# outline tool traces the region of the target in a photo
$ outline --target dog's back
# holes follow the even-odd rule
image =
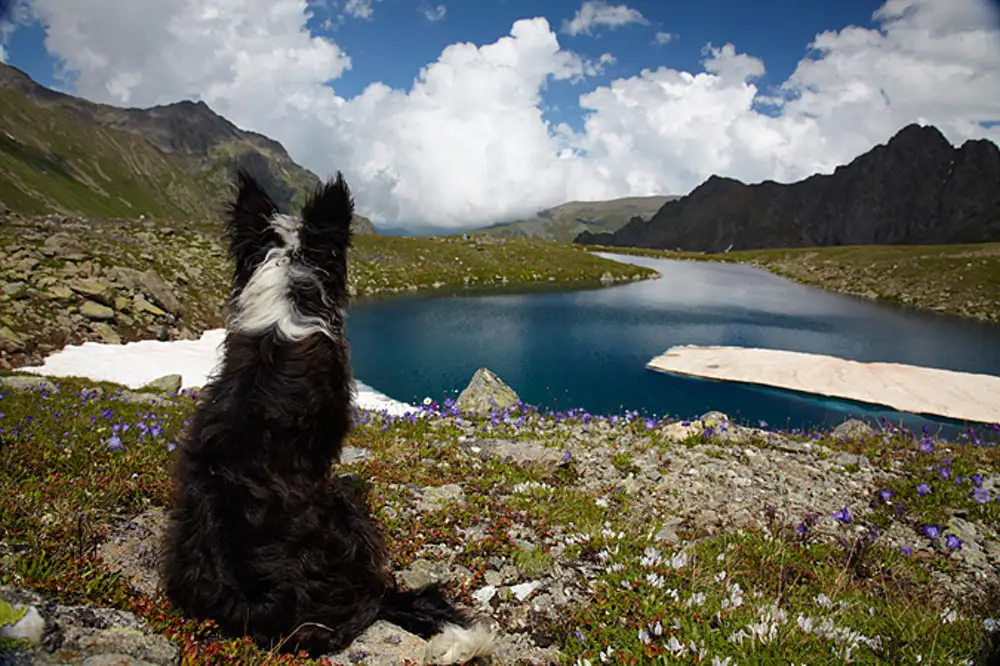
[[[387,619],[426,637],[443,631],[433,648],[454,662],[489,651],[489,640],[483,632],[467,630],[468,622],[434,586],[405,592],[395,588],[382,538],[361,495],[331,475],[350,425],[353,384],[344,329],[347,303],[347,253],[353,204],[341,176],[321,187],[305,206],[301,219],[282,215],[248,174],[240,173],[239,193],[229,211],[228,234],[235,272],[223,362],[192,422],[187,440],[179,447],[174,474],[175,490],[164,550],[164,589],[172,604],[193,616],[215,620],[226,633],[251,635],[267,646],[281,641],[283,650],[305,649],[315,656],[343,649],[376,619]]]

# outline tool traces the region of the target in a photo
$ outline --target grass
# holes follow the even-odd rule
[[[195,179],[138,135],[92,125],[62,110],[35,103],[12,90],[4,89],[0,91],[0,169],[4,182],[2,200],[11,209],[30,214],[57,212],[105,217],[203,218],[212,213],[212,201]]]
[[[351,284],[359,295],[460,287],[481,287],[554,283],[599,284],[602,276],[608,274],[617,281],[641,279],[655,276],[656,272],[595,257],[569,243],[553,243],[529,239],[462,238],[453,236],[416,238],[385,236],[356,236],[353,248],[349,256]]]
[[[608,418],[577,411],[547,415],[524,406],[480,419],[460,418],[450,404],[433,403],[421,419],[359,412],[349,443],[372,451],[371,459],[342,467],[373,482],[372,507],[385,532],[397,571],[420,559],[434,559],[435,546],[453,547],[470,576],[451,585],[454,593],[468,605],[499,558],[516,566],[516,582],[531,581],[556,566],[588,572],[587,597],[552,618],[536,614],[525,601],[529,631],[539,640],[553,640],[571,664],[707,663],[712,664],[973,663],[1000,612],[998,591],[958,586],[949,517],[959,515],[985,529],[1000,530],[1000,502],[982,493],[983,476],[1000,474],[1000,450],[976,434],[952,444],[892,428],[859,441],[843,441],[822,433],[783,433],[867,456],[877,468],[899,472],[892,484],[873,484],[869,511],[856,515],[839,514],[835,529],[821,528],[812,516],[782,517],[780,507],[765,508],[759,526],[716,535],[684,534],[686,541],[669,548],[650,539],[660,522],[612,484],[584,486],[576,460],[567,454],[556,464],[515,464],[471,455],[458,439],[470,429],[487,437],[531,438],[561,452],[572,443],[627,473],[632,467],[615,442],[631,441],[636,449],[680,447],[661,437],[662,423],[627,415]],[[136,612],[183,649],[183,664],[306,664],[307,659],[275,653],[220,635],[212,623],[182,619],[160,596],[144,597],[96,557],[97,546],[121,520],[169,503],[169,464],[197,403],[186,393],[154,406],[125,404],[116,385],[67,379],[57,381],[58,390],[0,391],[0,559],[0,583],[35,589],[63,603],[94,603]],[[413,488],[461,483],[466,500],[418,513]],[[888,546],[883,536],[895,526],[908,525],[925,533],[914,552]],[[593,436],[582,445],[572,428],[589,428]]]
[[[754,265],[799,282],[835,291],[907,306],[990,321],[1000,321],[1000,243],[936,246],[860,246],[736,251],[723,254],[706,254],[617,247],[588,246],[590,250],[667,258],[738,263]]]

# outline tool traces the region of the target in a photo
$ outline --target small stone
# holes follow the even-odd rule
[[[835,462],[843,466],[853,466],[855,465],[861,468],[865,468],[870,467],[870,461],[866,456],[862,455],[853,454],[845,452],[840,452],[834,459]]]
[[[50,300],[67,301],[73,299],[75,291],[62,284],[54,284],[46,289],[44,296]]]
[[[842,438],[848,440],[854,440],[866,438],[874,434],[874,430],[868,424],[856,419],[850,419],[838,425],[833,431],[831,435],[835,438]]]
[[[59,393],[58,387],[51,381],[42,377],[22,375],[11,375],[13,376],[0,377],[0,385],[13,390],[26,391],[38,390],[53,393]]]
[[[27,284],[21,281],[5,283],[2,288],[2,292],[11,299],[17,299],[27,297]]]
[[[143,297],[141,295],[134,297],[132,304],[133,310],[137,313],[146,313],[161,317],[167,315],[167,312],[149,302]]]
[[[22,337],[6,326],[0,326],[0,350],[9,353],[18,352],[24,350],[26,343]]]
[[[121,344],[121,338],[117,331],[110,325],[102,321],[98,322],[95,322],[90,325],[92,330],[94,331],[101,342],[107,344]]]
[[[452,483],[439,486],[432,486],[421,489],[418,500],[418,508],[423,511],[432,511],[441,508],[447,504],[464,502],[464,491],[460,485]]]
[[[540,581],[530,581],[509,587],[511,591],[514,594],[518,601],[523,601],[529,597],[533,592],[541,586]]]
[[[157,378],[151,381],[138,390],[145,392],[160,392],[164,393],[175,394],[179,392],[181,388],[183,379],[182,375],[178,374],[169,374]]]
[[[373,456],[372,452],[368,449],[362,447],[344,446],[342,450],[340,462],[343,464],[351,464],[359,462],[365,462],[371,460]]]
[[[158,273],[151,269],[139,274],[139,281],[141,286],[145,293],[151,297],[154,303],[168,313],[173,314],[179,314],[181,310],[181,304],[168,285]]]
[[[19,604],[10,605],[5,601],[0,601],[0,617],[8,617],[12,616],[18,618],[14,622],[0,626],[0,637],[25,640],[33,647],[39,646],[42,641],[45,623],[43,618],[35,606],[23,606]]]
[[[80,308],[80,314],[88,319],[97,320],[109,320],[114,318],[114,309],[90,300],[86,300]]]

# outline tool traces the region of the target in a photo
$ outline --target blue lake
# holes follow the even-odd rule
[[[525,402],[554,410],[577,408],[605,415],[634,409],[645,415],[695,417],[709,410],[721,410],[735,419],[789,429],[836,425],[848,416],[885,417],[914,429],[926,425],[954,432],[954,422],[924,419],[872,406],[760,387],[672,376],[645,369],[646,362],[673,345],[734,345],[826,354],[863,361],[883,361],[1000,375],[1000,326],[896,308],[801,285],[748,266],[613,255],[616,259],[657,269],[663,278],[605,288],[574,291],[404,296],[353,304],[348,324],[353,366],[358,379],[395,399],[408,402],[455,397],[479,367],[488,367],[514,388]]]

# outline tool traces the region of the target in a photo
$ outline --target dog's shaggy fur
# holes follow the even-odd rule
[[[347,304],[347,262],[353,201],[342,176],[321,186],[303,208],[301,219],[281,214],[259,185],[245,172],[239,172],[236,200],[229,206],[227,232],[235,273],[223,363],[206,388],[206,397],[194,417],[187,439],[179,449],[174,472],[174,495],[165,542],[163,573],[164,590],[173,605],[191,616],[214,620],[230,635],[250,635],[264,646],[321,655],[343,650],[375,620],[385,619],[432,641],[427,656],[455,664],[490,652],[492,638],[451,604],[436,585],[405,591],[395,585],[381,533],[367,511],[365,499],[352,484],[331,474],[351,422],[353,383],[344,328]]]

